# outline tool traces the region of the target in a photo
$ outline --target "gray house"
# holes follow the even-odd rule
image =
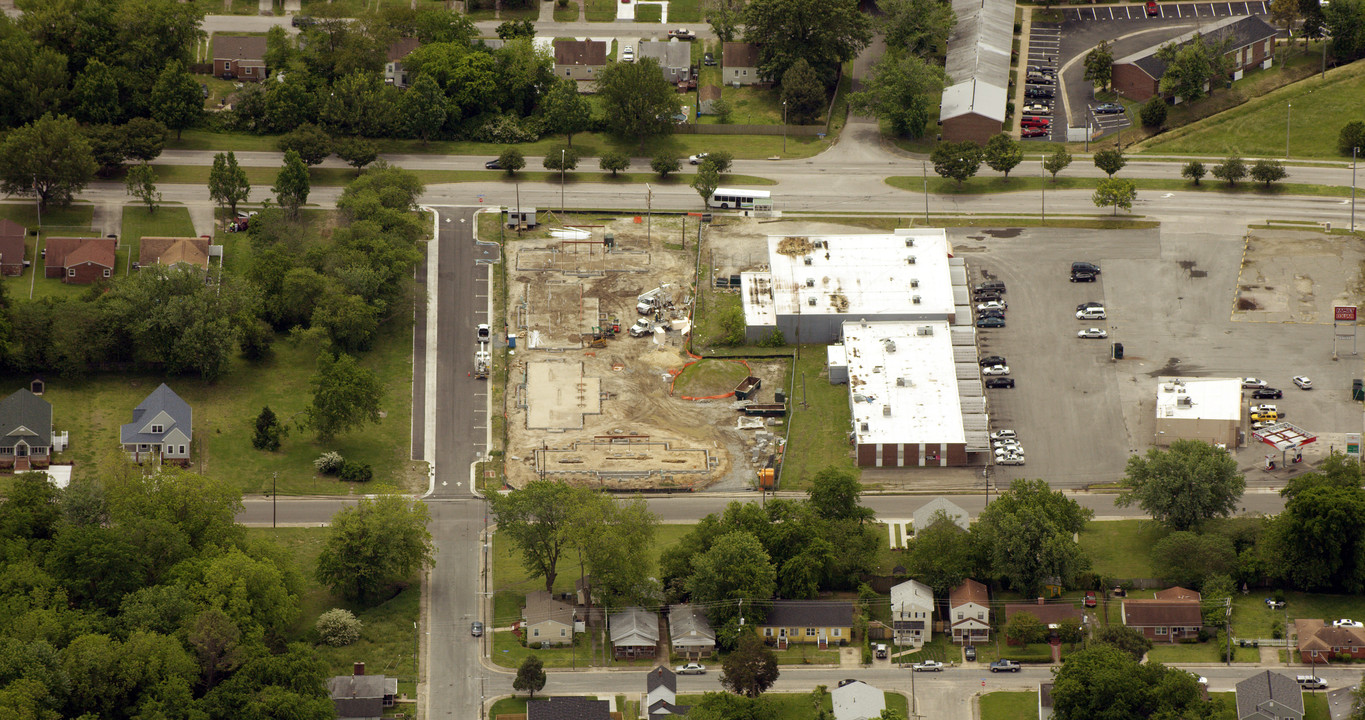
[[[690,604],[674,606],[669,613],[669,627],[670,639],[674,654],[689,658],[709,657],[714,653],[716,641],[714,631],[704,613]]]
[[[185,464],[189,462],[192,437],[192,409],[163,382],[134,409],[132,422],[121,426],[120,443],[136,463],[167,461]]]
[[[933,522],[935,517],[940,511],[947,515],[952,521],[964,530],[969,530],[969,517],[968,512],[949,500],[940,497],[932,500],[913,512],[913,525],[916,533],[930,526]]]
[[[42,468],[48,465],[52,448],[52,405],[27,389],[21,389],[0,401],[0,467],[8,467],[17,472],[27,471],[35,467]]]
[[[1237,716],[1238,720],[1303,720],[1305,710],[1301,689],[1294,678],[1269,670],[1255,674],[1235,686]]]
[[[365,675],[365,666],[363,662],[356,662],[352,676],[336,676],[329,679],[328,684],[329,693],[336,709],[338,720],[378,720],[383,716],[384,708],[393,707],[397,693],[397,679],[381,675],[375,676]]]
[[[573,608],[544,590],[539,590],[527,594],[525,607],[522,612],[526,642],[547,645],[564,645],[572,643],[575,630],[575,617]]]
[[[690,711],[690,706],[676,706],[676,674],[667,667],[657,667],[650,671],[647,677],[647,690],[645,704],[648,716],[652,720],[664,720],[671,716],[684,716]]]
[[[639,44],[638,55],[640,59],[653,58],[658,62],[665,80],[672,83],[689,79],[691,66],[691,43],[686,43],[676,40],[666,41],[643,41]]]
[[[659,621],[657,615],[638,607],[631,607],[609,616],[609,632],[615,655],[617,659],[642,658],[651,658],[657,655],[659,639]]]

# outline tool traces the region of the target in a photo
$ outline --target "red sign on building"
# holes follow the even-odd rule
[[[1351,306],[1334,306],[1334,318],[1336,321],[1355,322],[1357,319],[1357,307]]]

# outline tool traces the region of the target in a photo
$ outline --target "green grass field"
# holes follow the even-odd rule
[[[1038,716],[1038,692],[992,692],[981,696],[979,700],[980,720],[1035,720]]]
[[[772,704],[773,716],[776,720],[815,720],[817,713],[812,698],[812,693],[769,692],[760,696]],[[908,697],[898,692],[884,692],[885,708],[899,712],[901,717],[908,717]],[[678,695],[677,702],[681,705],[694,705],[701,702],[703,695]],[[826,711],[832,711],[832,698],[827,693],[822,700],[821,707]],[[826,689],[833,689],[832,685]]]
[[[553,13],[554,20],[557,22],[574,22],[579,19],[580,11],[579,3],[575,0],[571,0],[565,7],[561,7],[556,3]]]
[[[1256,638],[1270,638],[1273,624],[1277,621],[1291,628],[1297,618],[1322,619],[1327,622],[1340,618],[1360,619],[1365,616],[1365,597],[1345,595],[1315,594],[1285,592],[1286,606],[1285,610],[1273,611],[1264,604],[1264,599],[1272,594],[1269,590],[1234,596],[1233,628],[1235,637]]]
[[[473,170],[440,170],[421,169],[408,171],[424,183],[487,183],[514,184],[520,182],[559,183],[560,173],[547,171],[522,171],[510,176],[501,171]],[[587,182],[623,185],[648,183],[666,185],[687,185],[691,180],[690,175],[676,174],[663,178],[652,172],[626,172],[614,176],[609,173],[592,171],[596,166],[595,158],[581,163],[582,170],[565,173],[564,179],[567,184]],[[155,165],[160,182],[186,184],[206,184],[210,168],[198,166]],[[357,177],[357,172],[353,169],[312,167],[308,170],[312,186],[344,186]],[[269,196],[270,190],[279,172],[277,168],[254,166],[244,168],[253,190],[253,200]],[[726,183],[763,186],[778,184],[775,180],[755,176],[726,174],[722,177]]]
[[[187,208],[176,206],[163,206],[153,213],[149,213],[145,205],[125,205],[122,214],[122,223],[119,241],[119,261],[124,266],[115,273],[116,277],[125,275],[132,261],[136,261],[140,256],[140,242],[142,237],[195,237],[195,230]]]
[[[1153,571],[1150,559],[1150,549],[1155,542],[1166,535],[1168,531],[1157,523],[1145,520],[1090,522],[1080,536],[1080,546],[1092,560],[1092,570],[1100,575],[1124,579],[1153,577]]]
[[[1170,665],[1182,665],[1196,663],[1223,663],[1223,653],[1226,649],[1226,638],[1220,631],[1218,639],[1200,643],[1156,643],[1147,656],[1148,662],[1159,662]],[[1234,663],[1258,663],[1260,658],[1259,649],[1248,647],[1244,648],[1234,644]]]
[[[618,0],[582,0],[586,3],[585,8],[585,16],[587,21],[594,22],[610,22],[615,20],[617,16],[617,6]]]
[[[718,359],[699,361],[688,366],[674,380],[673,391],[674,396],[707,397],[722,395],[733,390],[748,374],[747,368],[739,362]]]
[[[783,123],[780,93],[777,88],[760,88],[749,86],[736,87],[722,86],[722,98],[731,105],[732,111],[728,124],[745,125],[772,125],[779,126]],[[720,119],[714,115],[705,115],[699,120],[703,124],[720,124]]]
[[[791,430],[790,439],[783,462],[780,490],[805,490],[816,472],[831,466],[858,476],[859,470],[851,458],[844,431],[851,425],[847,386],[830,384],[825,369],[826,353],[824,345],[803,345],[794,366],[794,388],[789,398]],[[804,400],[808,404],[805,409],[799,404]]]
[[[669,26],[675,26],[681,23],[699,23],[704,21],[701,0],[669,0]]]
[[[507,697],[497,701],[490,707],[488,715],[488,720],[495,720],[500,715],[525,715],[527,711],[528,698],[524,697]]]
[[[999,177],[977,177],[966,181],[959,187],[956,181],[930,175],[929,192],[936,195],[959,195],[1031,192],[1039,195],[1040,204],[1046,202],[1041,193],[1057,190],[1092,190],[1099,183],[1099,178],[1080,178],[1059,176],[1055,181],[1050,178],[1044,179],[1036,176],[1003,178]],[[1279,182],[1267,188],[1263,184],[1244,181],[1233,187],[1208,177],[1198,185],[1182,179],[1131,178],[1139,191],[1176,191],[1262,195],[1309,195],[1333,197],[1350,197],[1351,187],[1303,183]],[[924,193],[923,176],[889,176],[885,182],[895,188],[916,193]],[[1296,170],[1291,166],[1288,170],[1291,180]]]

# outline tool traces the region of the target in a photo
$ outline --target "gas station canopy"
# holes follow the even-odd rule
[[[1316,441],[1316,436],[1290,423],[1280,422],[1254,432],[1252,437],[1257,440],[1282,451],[1298,448]]]

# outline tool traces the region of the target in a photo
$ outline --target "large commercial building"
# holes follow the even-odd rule
[[[741,273],[741,292],[748,340],[757,342],[779,329],[788,343],[838,343],[846,321],[939,321],[970,326],[971,320],[965,263],[959,258],[953,258],[944,229],[898,229],[890,234],[802,236],[768,236],[769,270]]]
[[[1165,447],[1180,439],[1199,440],[1232,448],[1237,447],[1242,415],[1243,394],[1240,379],[1234,378],[1159,377],[1157,385],[1156,412],[1156,445]]]
[[[940,120],[942,139],[948,141],[970,140],[984,145],[991,136],[1001,132],[1006,117],[1015,7],[1013,0],[953,0],[952,5],[957,21],[948,39],[945,68],[949,84],[942,94]]]

